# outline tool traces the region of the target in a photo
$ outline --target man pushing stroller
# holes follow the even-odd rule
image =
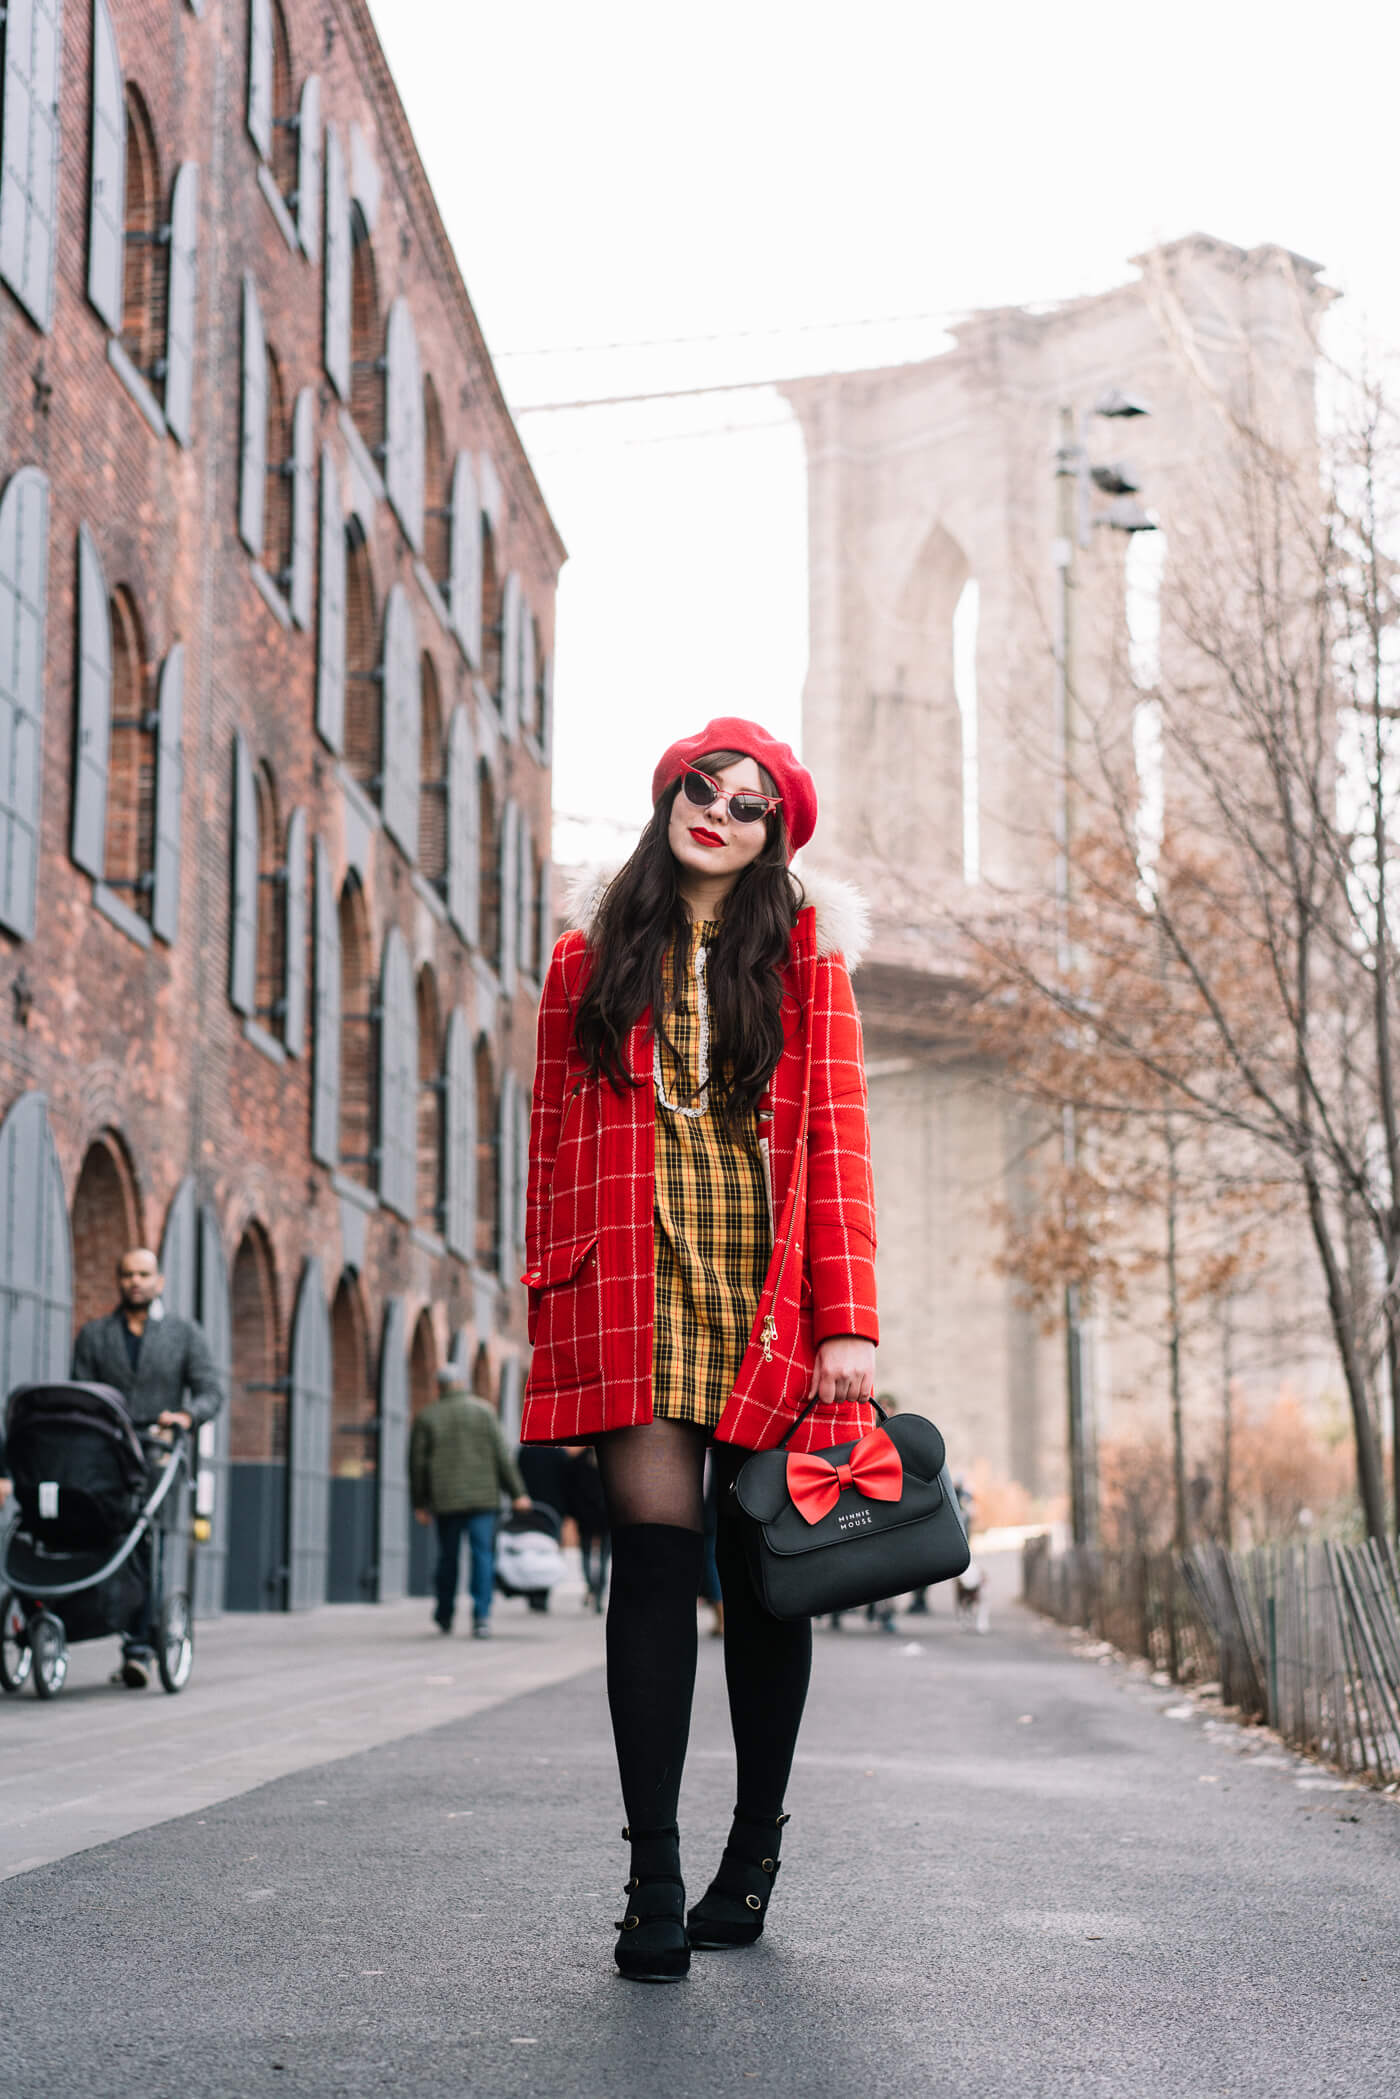
[[[120,1393],[134,1427],[148,1433],[196,1430],[216,1415],[225,1396],[199,1324],[165,1314],[160,1299],[165,1284],[156,1255],[148,1248],[135,1248],[123,1253],[116,1266],[119,1302],[112,1312],[84,1323],[75,1340],[71,1375],[77,1381],[107,1385]],[[133,1689],[147,1685],[153,1655],[145,1608],[124,1638],[122,1663],[116,1678]],[[149,1558],[149,1538],[137,1549]]]

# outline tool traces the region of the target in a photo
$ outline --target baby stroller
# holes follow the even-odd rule
[[[117,1391],[102,1384],[74,1382],[21,1386],[9,1398],[5,1441],[18,1515],[0,1550],[0,1686],[17,1693],[31,1675],[37,1696],[51,1699],[64,1687],[69,1643],[118,1634],[149,1637],[163,1688],[174,1694],[188,1681],[192,1663],[192,1618],[190,1602],[191,1471],[189,1438],[178,1433],[172,1441],[136,1430]]]
[[[562,1579],[566,1568],[559,1540],[563,1518],[544,1502],[534,1502],[527,1511],[516,1512],[499,1528],[497,1542],[496,1587],[507,1597],[525,1596],[532,1611],[547,1612],[550,1590]]]

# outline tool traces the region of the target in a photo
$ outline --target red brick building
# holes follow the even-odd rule
[[[363,0],[7,0],[0,112],[0,1369],[5,1385],[64,1372],[74,1323],[110,1306],[117,1251],[139,1241],[161,1249],[170,1309],[199,1315],[229,1376],[230,1402],[203,1461],[216,1527],[199,1576],[205,1610],[399,1595],[410,1575],[406,1426],[450,1352],[511,1415],[523,1376],[523,1158],[537,986],[547,951],[553,593],[564,553],[515,433]]]

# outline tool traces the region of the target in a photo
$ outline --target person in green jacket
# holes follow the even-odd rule
[[[524,1482],[491,1407],[471,1394],[467,1374],[454,1364],[439,1372],[440,1398],[421,1412],[412,1425],[409,1456],[410,1487],[416,1518],[421,1524],[436,1520],[438,1547],[435,1622],[444,1635],[452,1631],[464,1534],[469,1544],[474,1638],[489,1637],[494,1584],[496,1523],[501,1493],[509,1494],[516,1511],[531,1507]]]

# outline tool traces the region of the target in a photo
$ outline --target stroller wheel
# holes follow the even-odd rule
[[[29,1624],[29,1638],[33,1667],[34,1689],[41,1699],[55,1698],[63,1688],[68,1668],[68,1654],[65,1630],[61,1621],[52,1612],[42,1611]]]
[[[178,1590],[167,1597],[161,1607],[157,1637],[157,1665],[162,1685],[166,1693],[176,1693],[184,1687],[191,1673],[193,1650],[192,1622],[188,1595]]]
[[[12,1590],[5,1590],[0,1597],[0,1686],[6,1693],[16,1693],[22,1689],[29,1676],[33,1659],[23,1605]]]

